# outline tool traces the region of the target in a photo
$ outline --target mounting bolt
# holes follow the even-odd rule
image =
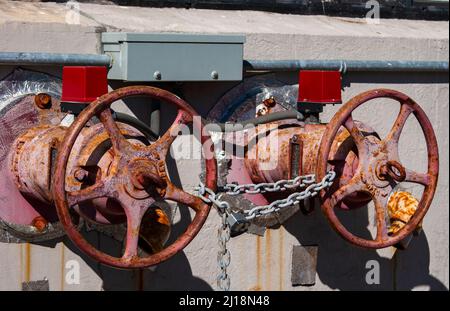
[[[162,76],[161,72],[159,71],[155,71],[153,75],[154,79],[159,80],[161,80]]]
[[[41,109],[47,109],[51,107],[51,96],[45,93],[40,93],[36,95],[34,100],[37,107]]]
[[[37,229],[37,231],[41,232],[45,230],[46,229],[48,224],[47,220],[42,217],[43,216],[39,216],[35,218],[34,218],[31,225]]]
[[[217,80],[219,77],[219,73],[216,71],[212,71],[211,74],[211,78],[215,80]]]
[[[271,108],[275,106],[276,106],[276,101],[274,97],[272,96],[270,96],[270,97],[263,100],[263,103],[266,107]]]
[[[83,182],[86,178],[88,176],[88,172],[83,169],[79,168],[74,173],[74,178],[79,182]]]

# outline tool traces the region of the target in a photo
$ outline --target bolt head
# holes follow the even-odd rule
[[[154,79],[159,80],[163,79],[162,78],[162,75],[160,71],[155,71],[153,77],[154,75]]]
[[[219,73],[216,71],[212,71],[211,74],[211,78],[215,80],[217,80],[219,77]]]
[[[51,96],[45,93],[40,93],[35,96],[35,103],[38,108],[43,109],[47,109],[51,107]]]
[[[45,219],[41,216],[39,216],[34,219],[33,220],[31,225],[37,229],[40,232],[44,231],[47,227],[48,223],[46,219]]]

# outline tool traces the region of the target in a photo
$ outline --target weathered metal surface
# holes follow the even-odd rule
[[[389,215],[390,223],[388,234],[391,235],[397,232],[407,224],[416,211],[419,203],[415,197],[410,193],[406,191],[394,191],[391,195],[388,201],[387,207]],[[421,222],[417,229],[421,230]]]
[[[245,165],[251,176],[252,181],[256,183],[269,182],[275,182],[282,179],[287,179],[291,169],[291,140],[293,136],[297,137],[298,142],[302,144],[301,171],[302,175],[310,174],[314,172],[318,146],[326,125],[318,124],[307,124],[303,126],[284,128],[276,128],[272,126],[273,129],[269,132],[267,136],[262,135],[267,133],[267,126],[261,126],[256,128],[257,135],[260,134],[260,138],[249,146],[245,161]]]
[[[274,90],[278,90],[284,86],[285,82],[280,80],[273,74],[254,76],[246,79],[224,95],[208,113],[208,119],[220,122],[234,122],[247,120],[255,117],[256,107],[265,99],[273,95],[277,103],[284,103],[291,97],[292,105],[283,109],[293,108],[296,100],[296,92],[290,92],[293,96],[284,96],[287,92],[271,92]],[[218,155],[221,151],[224,153],[220,155],[219,166],[223,162],[223,170],[220,170],[220,180],[227,179],[222,183],[227,183],[236,182],[240,184],[247,184],[252,182],[244,166],[244,159],[243,155],[238,157],[223,150],[216,150]],[[224,147],[229,147],[231,143],[241,147],[245,142],[246,136],[245,132],[237,132],[234,136],[229,133],[216,138],[213,141],[221,146],[223,142],[219,139],[225,140]],[[257,205],[265,205],[269,202],[261,194],[251,195],[244,194],[243,197]],[[275,218],[273,225],[278,221]],[[244,205],[239,207],[245,208]]]
[[[30,129],[16,139],[12,146],[9,167],[14,177],[17,188],[23,195],[31,200],[37,200],[42,203],[48,205],[48,209],[51,209],[52,199],[52,195],[50,187],[54,162],[58,145],[62,140],[65,134],[65,127],[42,125]]]
[[[382,248],[394,245],[401,241],[415,230],[425,215],[432,201],[437,184],[439,165],[439,159],[437,141],[431,123],[422,108],[409,97],[397,91],[385,89],[377,89],[362,93],[349,101],[337,112],[328,125],[321,141],[317,161],[317,178],[323,178],[329,168],[331,148],[339,129],[343,126],[350,132],[351,136],[357,147],[359,160],[357,170],[349,182],[338,189],[332,189],[322,192],[322,209],[334,229],[346,240],[356,245],[369,248]],[[347,230],[337,217],[334,210],[335,206],[347,196],[356,192],[364,192],[370,195],[375,204],[377,233],[374,241],[356,236]],[[365,136],[352,118],[352,111],[362,104],[377,98],[389,98],[400,102],[401,108],[396,120],[386,138],[380,140],[374,136]],[[404,227],[392,235],[388,235],[387,212],[387,202],[396,180],[416,183],[424,186],[424,190],[417,209],[415,213]],[[404,168],[400,163],[398,148],[398,141],[405,123],[411,113],[415,116],[421,127],[426,140],[428,155],[428,168],[426,173],[420,173]],[[379,174],[387,171],[391,171],[391,174]],[[392,168],[396,167],[397,172]]]
[[[171,257],[186,246],[200,230],[210,210],[210,206],[202,202],[199,198],[189,194],[178,188],[170,182],[165,172],[164,166],[167,153],[179,130],[181,125],[191,123],[197,114],[187,103],[171,93],[157,88],[146,86],[134,86],[119,89],[101,97],[88,106],[79,116],[69,129],[60,148],[54,175],[53,194],[60,220],[71,240],[83,251],[100,262],[119,268],[138,268],[151,266],[159,263]],[[114,257],[100,251],[86,241],[74,226],[69,211],[70,207],[86,200],[90,200],[102,197],[109,197],[119,201],[127,216],[127,230],[125,251],[122,257]],[[145,96],[175,105],[178,109],[177,117],[168,131],[157,141],[149,146],[143,146],[129,142],[124,138],[112,117],[109,108],[114,101],[131,96]],[[78,191],[66,191],[66,174],[69,157],[77,138],[88,121],[97,114],[111,139],[113,160],[109,169],[108,176],[92,185]],[[186,205],[192,208],[196,213],[195,217],[184,233],[172,244],[154,254],[144,258],[139,258],[137,250],[140,224],[145,213],[154,202],[161,199],[172,200]],[[215,190],[216,186],[216,165],[213,155],[213,151],[203,147],[206,165],[206,186]],[[138,199],[127,192],[124,188],[142,180],[141,176],[151,181],[139,184],[150,195]],[[201,133],[200,140],[203,146],[210,146],[207,134],[202,132],[203,126],[202,121],[192,123],[197,133]],[[162,187],[165,195],[160,196]],[[137,191],[142,191],[138,185]],[[137,160],[140,165],[135,165]]]
[[[291,280],[292,286],[311,286],[315,284],[316,280],[316,272],[318,252],[318,246],[306,246],[294,245],[292,252],[292,259]]]
[[[29,198],[23,195],[19,190],[15,181],[17,176],[12,173],[10,168],[11,160],[15,155],[16,150],[14,150],[13,146],[18,138],[30,129],[38,126],[43,123],[56,126],[60,123],[64,116],[59,109],[60,104],[57,98],[53,97],[50,100],[51,106],[46,109],[41,109],[36,106],[36,98],[34,94],[28,95],[19,95],[1,103],[0,112],[0,173],[2,177],[0,180],[0,225],[2,232],[6,232],[2,240],[19,242],[24,240],[29,241],[41,241],[55,238],[65,234],[57,224],[57,217],[55,209],[49,209],[47,204]],[[38,217],[42,217],[49,223],[43,230],[39,230],[34,225]],[[34,171],[39,174],[38,178],[45,178],[44,174],[36,170]],[[47,97],[44,93],[40,95]],[[36,223],[40,226],[40,222]]]
[[[320,141],[326,129],[326,124],[306,124],[302,126],[294,126],[286,128],[281,128],[273,130],[269,135],[261,138],[249,148],[245,160],[245,166],[253,183],[269,183],[284,179],[289,179],[293,176],[313,174],[316,172],[317,158],[317,151],[319,148]],[[338,172],[338,178],[337,185],[345,185],[352,177],[358,164],[358,159],[354,151],[354,145],[347,130],[340,130],[333,143],[330,157],[333,161],[334,167],[332,168]],[[341,203],[341,207],[345,209],[359,207],[368,201],[367,195],[362,194],[354,194],[347,200]],[[264,195],[270,200],[278,199],[286,196],[287,191],[277,193],[269,193]],[[361,124],[360,125],[366,133],[373,133],[372,129]],[[297,151],[292,147],[299,146]]]
[[[66,191],[77,191],[94,184],[95,182],[107,177],[110,168],[114,158],[110,151],[111,147],[111,143],[108,134],[101,123],[97,123],[82,130],[74,145],[67,164],[66,187]],[[124,211],[118,202],[113,199],[103,198],[95,198],[95,199],[83,202],[74,207],[74,208],[80,215],[89,220],[101,224],[116,224],[126,222],[126,217]],[[150,144],[143,135],[132,127],[121,123],[117,123],[120,133],[131,143],[143,146]]]

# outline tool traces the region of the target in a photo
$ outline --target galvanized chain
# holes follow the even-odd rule
[[[236,195],[244,193],[254,194],[259,193],[279,191],[284,191],[289,189],[306,187],[303,191],[290,194],[287,198],[283,199],[277,200],[267,205],[253,207],[252,209],[239,212],[244,214],[246,221],[278,211],[284,208],[296,205],[301,201],[315,196],[323,189],[328,187],[332,184],[336,174],[334,171],[329,171],[320,182],[315,183],[315,175],[311,175],[299,176],[290,180],[281,180],[274,183],[246,184],[242,185],[228,184],[223,187],[227,194],[232,195]],[[196,189],[200,198],[207,203],[212,203],[229,215],[235,213],[228,202],[219,200],[216,193],[202,184]],[[208,197],[204,196],[208,193]]]
[[[296,205],[300,203],[300,201],[308,199],[314,197],[323,189],[331,186],[336,175],[335,171],[329,171],[322,179],[319,183],[314,183],[315,177],[311,183],[306,187],[306,189],[300,192],[295,192],[289,195],[287,198],[274,201],[267,205],[261,206],[257,206],[249,210],[242,211],[246,215],[246,220],[249,220],[272,213],[277,212],[282,209],[288,207]],[[307,181],[309,182],[312,180],[308,179]]]
[[[221,218],[221,225],[218,231],[218,240],[219,250],[217,256],[217,261],[220,271],[217,277],[217,285],[220,290],[225,291],[229,291],[231,282],[230,278],[227,272],[227,269],[231,261],[231,254],[227,247],[227,243],[231,237],[231,228],[228,219],[228,215],[232,213],[230,204],[227,202],[218,200],[215,192],[205,186],[204,184],[200,183],[200,186],[195,189],[199,192],[199,197],[206,203],[210,204],[211,202],[215,206]],[[206,198],[205,194],[209,195]]]
[[[230,264],[231,260],[231,254],[227,247],[227,243],[230,239],[231,235],[231,231],[230,226],[227,220],[227,213],[221,212],[221,216],[222,222],[221,226],[218,230],[218,240],[219,250],[217,256],[217,261],[220,271],[217,277],[217,287],[223,291],[229,291],[231,282],[230,278],[227,272],[227,269]]]
[[[329,171],[319,183],[315,183],[315,175],[311,175],[299,176],[290,180],[280,180],[274,183],[246,184],[242,185],[228,184],[223,187],[227,194],[232,195],[236,195],[244,193],[254,194],[267,192],[284,191],[290,189],[307,187],[303,191],[290,194],[287,198],[275,201],[267,205],[261,206],[257,206],[249,210],[245,210],[240,212],[233,211],[229,203],[218,199],[217,195],[212,189],[207,188],[202,182],[196,189],[200,198],[206,203],[215,205],[221,217],[221,226],[218,230],[218,238],[219,250],[217,260],[220,271],[217,278],[217,284],[220,289],[226,291],[230,290],[230,278],[227,272],[227,269],[231,261],[231,254],[227,247],[227,243],[230,239],[231,235],[231,230],[237,232],[246,230],[251,219],[266,215],[297,204],[301,201],[315,196],[323,189],[328,187],[332,184],[336,174],[334,171]]]
[[[315,175],[311,174],[310,175],[300,176],[290,180],[280,180],[274,183],[245,184],[237,185],[239,184],[226,184],[223,188],[228,195],[236,195],[244,193],[253,194],[263,193],[268,192],[273,192],[284,191],[288,189],[293,189],[306,186],[311,184],[315,182]]]

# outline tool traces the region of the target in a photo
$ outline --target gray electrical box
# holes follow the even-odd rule
[[[209,35],[185,34],[137,33],[110,32],[102,34],[103,53],[112,56],[112,67],[107,75],[109,79],[118,80],[147,82],[170,81],[237,81],[242,80],[243,60],[243,45],[246,37],[238,35]]]

